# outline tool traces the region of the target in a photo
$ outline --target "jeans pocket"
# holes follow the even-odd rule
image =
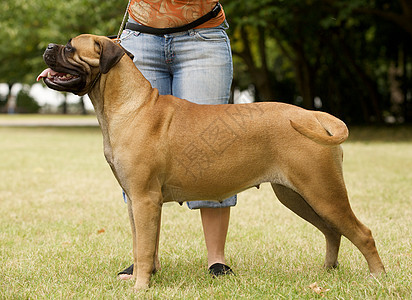
[[[217,42],[226,41],[228,37],[224,29],[200,29],[196,31],[195,36],[197,40]]]

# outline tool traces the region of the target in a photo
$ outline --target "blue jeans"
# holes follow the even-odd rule
[[[125,29],[121,36],[121,45],[134,55],[134,63],[154,88],[158,89],[161,95],[172,95],[200,104],[226,104],[229,98],[233,72],[230,42],[226,33],[227,23],[225,22],[220,26],[213,28],[197,29],[161,36],[142,33]],[[233,196],[221,202],[213,201],[188,201],[188,206],[192,209],[207,207],[227,207],[236,205],[237,197]]]

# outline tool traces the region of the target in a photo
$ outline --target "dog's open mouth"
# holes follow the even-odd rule
[[[37,81],[43,79],[45,84],[50,88],[60,91],[76,92],[82,89],[84,85],[83,81],[80,75],[72,74],[64,72],[59,72],[54,70],[50,68],[46,68],[37,78]]]
[[[78,79],[80,77],[77,75],[72,75],[74,74],[56,72],[50,68],[46,68],[37,78],[37,82],[38,81],[42,78],[56,84],[64,84],[69,82],[70,81]]]

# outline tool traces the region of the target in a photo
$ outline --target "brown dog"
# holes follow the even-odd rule
[[[270,181],[279,200],[298,215],[318,228],[326,237],[326,251],[325,268],[336,267],[341,235],[347,237],[361,252],[367,260],[370,272],[375,275],[384,273],[384,267],[379,256],[370,230],[356,218],[350,207],[342,173],[342,151],[339,144],[346,140],[348,135],[347,127],[342,121],[326,113],[305,110],[294,106],[280,103],[261,103],[240,105],[199,105],[171,96],[161,96],[142,75],[122,48],[107,38],[90,35],[81,35],[71,40],[66,46],[50,44],[44,54],[44,59],[49,68],[39,75],[50,88],[82,95],[88,93],[94,106],[103,135],[105,156],[114,174],[127,196],[133,239],[135,289],[147,288],[151,274],[161,267],[157,256],[162,203],[173,201],[184,201],[208,199],[221,200],[246,189]]]

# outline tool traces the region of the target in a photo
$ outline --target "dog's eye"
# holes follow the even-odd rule
[[[65,51],[68,52],[74,52],[74,48],[69,44],[68,43],[65,47]]]

